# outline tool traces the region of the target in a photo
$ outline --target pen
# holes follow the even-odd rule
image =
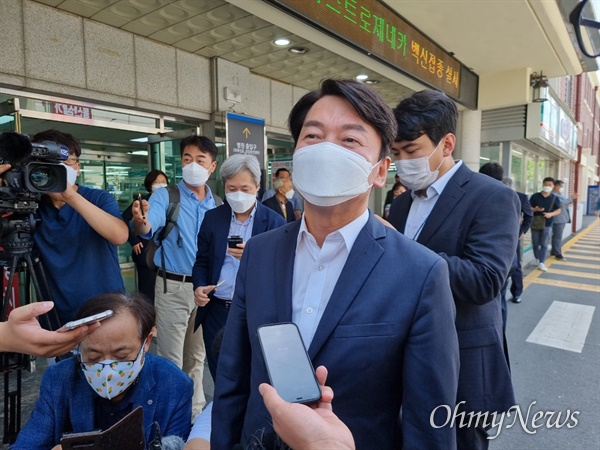
[[[215,285],[215,287],[209,292],[212,292],[218,287],[222,285],[225,281],[224,279],[220,281]]]
[[[138,193],[138,199],[140,206],[142,216],[142,220],[143,218],[145,221],[145,216],[142,204],[142,197],[141,193]]]

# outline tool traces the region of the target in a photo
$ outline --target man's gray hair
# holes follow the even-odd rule
[[[243,170],[247,170],[252,176],[256,184],[260,184],[261,176],[260,165],[256,157],[252,155],[238,154],[233,154],[222,163],[220,170],[220,175],[223,182],[224,182],[236,175]]]
[[[513,181],[512,180],[510,177],[504,177],[501,182],[507,186],[512,188]]]

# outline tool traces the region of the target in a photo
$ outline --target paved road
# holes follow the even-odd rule
[[[504,428],[490,446],[491,450],[502,449],[537,450],[562,449],[583,450],[600,448],[600,322],[598,308],[600,304],[600,221],[588,218],[593,223],[563,246],[564,262],[550,258],[547,262],[548,272],[544,273],[535,268],[525,279],[525,290],[520,304],[508,303],[507,335],[516,397],[524,418],[530,408],[527,432],[519,422],[509,429]],[[549,414],[535,425],[546,421],[551,412],[555,412],[551,423],[563,424],[567,415],[571,418],[560,428],[542,426],[536,429],[532,424],[534,414],[540,411]],[[577,426],[568,428],[574,424],[573,415],[576,411]],[[513,423],[514,418],[506,419],[505,424]]]

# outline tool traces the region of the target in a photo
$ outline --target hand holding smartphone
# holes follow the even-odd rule
[[[321,390],[311,361],[306,350],[298,328],[295,323],[280,323],[260,326],[257,331],[260,344],[271,384],[285,401],[295,403],[312,403],[321,399]]]
[[[238,248],[237,245],[238,244],[242,244],[244,241],[242,236],[230,236],[227,238],[228,242],[228,248]]]
[[[82,326],[90,324],[94,322],[103,320],[112,316],[114,312],[111,310],[106,310],[106,311],[90,316],[80,319],[73,321],[67,323],[56,331],[60,332],[64,332],[72,330]]]

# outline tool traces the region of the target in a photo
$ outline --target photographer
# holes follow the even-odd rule
[[[81,149],[79,143],[72,135],[53,129],[36,134],[31,142],[53,141],[67,147],[69,151],[68,159],[63,162],[67,170],[67,189],[61,193],[48,193],[43,196],[39,205],[38,216],[41,220],[38,224],[34,234],[35,246],[41,257],[48,281],[51,295],[61,324],[74,320],[76,311],[89,298],[98,294],[118,291],[125,292],[118,259],[117,246],[126,243],[128,236],[128,227],[121,219],[121,215],[116,201],[106,190],[86,188],[75,183],[81,167],[79,160]],[[59,328],[54,315],[49,315],[53,329]]]

